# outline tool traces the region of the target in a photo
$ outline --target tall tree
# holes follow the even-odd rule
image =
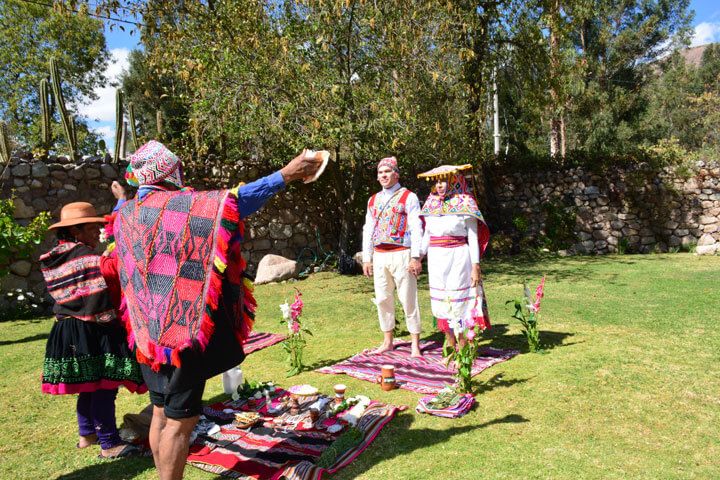
[[[32,146],[40,143],[40,115],[39,88],[41,79],[48,77],[48,59],[55,57],[63,79],[63,94],[70,105],[77,105],[82,98],[95,99],[93,89],[106,81],[103,75],[108,57],[101,21],[87,16],[86,4],[81,4],[77,12],[38,3],[13,0],[0,0],[0,73],[0,116],[8,121],[17,139],[22,143]],[[88,131],[79,123],[78,136],[81,144]]]

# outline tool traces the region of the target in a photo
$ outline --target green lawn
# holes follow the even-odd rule
[[[349,395],[361,393],[383,401],[411,406],[386,427],[367,451],[333,479],[418,478],[480,479],[535,478],[599,479],[618,478],[720,478],[720,384],[717,373],[720,357],[720,336],[717,319],[720,308],[720,257],[696,257],[689,254],[664,255],[550,258],[535,260],[493,260],[483,267],[494,327],[485,343],[500,347],[522,348],[522,337],[503,302],[520,295],[523,278],[536,283],[544,272],[548,276],[542,310],[542,337],[550,348],[546,354],[523,354],[476,376],[478,406],[468,415],[455,421],[413,413],[419,394],[402,390],[385,393],[373,384],[349,378],[308,372],[286,380],[283,351],[278,345],[250,355],[243,366],[247,379],[273,380],[281,384],[311,383],[327,393],[339,379],[348,385]],[[101,462],[92,449],[77,451],[73,396],[57,397],[40,394],[39,379],[45,341],[52,319],[0,322],[0,478],[143,479],[157,478],[150,458]],[[306,281],[258,287],[257,330],[280,331],[278,303],[292,298],[293,285],[303,290],[306,322],[314,333],[306,350],[306,361],[314,367],[330,365],[380,341],[370,280],[319,273]],[[122,391],[117,402],[118,415],[141,410],[148,399]],[[421,308],[427,336],[432,334],[427,285],[422,281]],[[220,377],[209,380],[204,399],[222,399]],[[186,479],[208,479],[214,476],[188,466]]]

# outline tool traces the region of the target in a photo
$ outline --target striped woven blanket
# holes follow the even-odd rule
[[[344,432],[330,433],[325,430],[284,428],[268,426],[268,422],[249,429],[240,429],[233,424],[231,410],[256,411],[267,420],[275,414],[270,414],[262,400],[252,406],[240,399],[239,403],[230,401],[213,404],[204,408],[203,413],[206,419],[220,426],[220,432],[211,436],[201,436],[191,445],[187,461],[191,465],[206,471],[234,478],[264,480],[287,478],[295,480],[319,480],[325,472],[331,474],[346,466],[359,456],[373,441],[384,426],[393,419],[397,412],[405,408],[372,401],[358,421],[357,426],[361,436],[358,441],[348,448],[340,448],[336,442]],[[318,465],[322,455],[327,449],[338,449],[336,456],[325,466]],[[301,416],[309,412],[310,401],[301,404]]]
[[[471,394],[461,394],[457,403],[456,403],[445,408],[437,408],[433,407],[431,402],[436,397],[433,395],[429,395],[421,398],[418,402],[415,410],[419,413],[424,413],[436,416],[451,418],[455,418],[463,416],[470,411],[475,402],[475,397]]]
[[[243,343],[243,348],[246,355],[273,345],[285,340],[285,335],[265,332],[251,332],[248,338]]]
[[[330,374],[346,374],[356,378],[376,383],[381,371],[382,365],[389,364],[395,366],[395,376],[397,384],[401,388],[426,394],[433,394],[438,392],[444,387],[455,383],[455,369],[445,366],[442,354],[442,343],[438,341],[421,342],[422,358],[411,358],[410,342],[395,339],[395,349],[381,354],[372,354],[369,349],[335,365],[318,369],[316,372]],[[472,373],[473,377],[493,365],[508,360],[519,353],[513,350],[503,350],[486,347],[479,354],[473,365]]]

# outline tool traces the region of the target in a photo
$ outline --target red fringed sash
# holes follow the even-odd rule
[[[131,346],[136,345],[137,360],[157,370],[162,363],[180,366],[179,352],[190,347],[204,349],[213,334],[218,306],[221,302],[239,343],[249,336],[254,318],[255,301],[252,295],[252,285],[243,275],[246,264],[240,253],[244,227],[238,212],[236,191],[203,191],[153,192],[140,201],[133,200],[122,206],[109,230],[114,233],[120,278],[123,294],[123,318],[129,333],[128,340]],[[223,298],[223,285],[227,281],[230,287]]]

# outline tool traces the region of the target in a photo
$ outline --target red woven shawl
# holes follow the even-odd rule
[[[162,191],[151,193],[141,201],[128,201],[119,211],[112,227],[116,246],[119,273],[125,309],[123,318],[130,332],[129,343],[137,345],[137,359],[157,370],[162,363],[180,366],[179,351],[191,347],[204,349],[214,332],[214,317],[223,292],[223,281],[243,287],[225,290],[239,292],[236,298],[223,298],[222,303],[239,343],[248,337],[252,324],[255,306],[250,283],[242,281],[245,263],[240,254],[243,226],[238,213],[236,192],[224,190],[206,192],[186,191],[168,192]]]

